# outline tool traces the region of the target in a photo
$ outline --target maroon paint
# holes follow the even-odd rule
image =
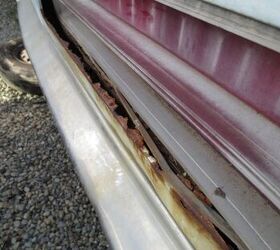
[[[148,36],[197,69],[238,97],[245,101],[250,105],[268,117],[280,124],[280,55],[272,50],[263,47],[199,20],[155,2],[151,0],[133,1],[136,4],[131,4],[131,0],[112,1],[110,0],[96,0],[100,5],[144,33]],[[180,31],[183,38],[180,40]],[[155,26],[151,29],[151,25]]]
[[[230,33],[155,2],[151,0],[134,1],[128,0],[96,0],[101,6],[131,25],[170,51],[174,55],[180,58],[226,89],[258,110],[278,124],[280,124],[280,72],[279,68],[280,62],[280,55],[273,51],[253,43]],[[107,21],[97,12],[92,12],[78,1],[64,1],[85,20],[122,51],[136,62],[141,65],[147,74],[158,81],[153,82],[153,87],[179,112],[190,122],[212,143],[226,156],[234,152],[240,155],[273,183],[280,183],[280,175],[278,162],[270,158],[268,153],[256,147],[254,139],[243,133],[238,123],[221,113],[208,103],[197,93],[170,71],[162,65],[158,65],[153,59],[153,55],[144,54],[141,50],[139,44],[123,34],[114,24]],[[214,136],[216,132],[223,138],[223,142]],[[203,124],[199,120],[207,123],[208,128]]]

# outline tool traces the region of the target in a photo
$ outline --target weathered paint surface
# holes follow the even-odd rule
[[[137,1],[125,0],[114,1],[106,0],[96,0],[100,5],[109,11],[148,36],[197,69],[234,94],[279,123],[280,123],[280,84],[280,55],[274,51],[270,50],[211,25],[180,12],[167,7],[152,0]]]
[[[258,45],[225,31],[151,0],[137,1],[126,0],[112,1],[70,1],[59,0],[92,28],[101,34],[103,38],[138,67],[145,76],[150,79],[149,84],[177,111],[189,122],[229,160],[246,177],[278,207],[280,207],[280,158],[278,149],[280,145],[280,87],[279,83],[280,79],[280,55],[273,51]]]

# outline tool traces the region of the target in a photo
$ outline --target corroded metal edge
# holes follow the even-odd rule
[[[56,4],[64,7],[60,9],[62,19],[70,29],[75,30],[75,35],[81,40],[90,36],[99,35],[111,49],[117,50],[133,68],[137,68],[141,75],[152,88],[208,141],[230,162],[277,207],[280,203],[279,183],[278,161],[279,155],[276,149],[279,143],[280,131],[277,126],[233,95],[198,71],[189,64],[180,60],[172,53],[130,25],[118,18],[112,13],[115,9],[106,10],[94,1],[68,1],[58,0]],[[89,30],[85,37],[79,29],[85,24]],[[90,54],[94,43],[87,47]],[[250,124],[254,119],[254,127]]]
[[[140,149],[129,139],[127,135],[119,123],[112,114],[109,107],[107,107],[96,92],[92,90],[90,94],[94,101],[117,133],[120,139],[124,142],[128,149],[133,155],[139,166],[141,166],[149,178],[155,189],[179,226],[188,237],[193,245],[198,249],[225,249],[227,248],[223,240],[219,237],[217,233],[215,234],[213,225],[206,218],[202,218],[207,222],[204,223],[196,214],[194,208],[191,212],[191,207],[186,204],[180,196],[169,183],[168,183],[164,174],[157,171],[152,162],[150,156],[145,152],[147,152],[144,148]],[[77,72],[78,73],[76,77],[81,78],[78,66],[75,67],[74,63],[64,54],[64,57],[72,71]],[[212,230],[212,232],[208,231]]]
[[[279,216],[277,211],[227,162],[199,137],[200,136],[187,125],[182,125],[182,120],[177,116],[165,105],[161,101],[145,83],[144,80],[149,81],[149,79],[142,75],[138,68],[129,61],[117,50],[112,46],[99,34],[85,25],[81,20],[77,20],[69,13],[61,13],[60,19],[66,27],[79,42],[90,56],[94,58],[102,67],[108,75],[118,86],[134,108],[151,128],[156,131],[156,135],[168,145],[169,150],[180,159],[180,161],[186,163],[189,171],[196,181],[203,184],[203,190],[211,200],[219,211],[229,222],[243,240],[248,244],[249,248],[260,249],[269,249],[278,246],[278,237],[276,233],[279,226]],[[216,195],[215,190],[220,187],[227,196]],[[138,93],[145,96],[143,100],[138,99]],[[126,68],[128,64],[132,69]]]
[[[133,141],[129,137],[110,109],[94,90],[93,95],[100,108],[110,124],[113,126],[120,139],[124,143],[146,175],[153,186],[156,192],[174,219],[186,236],[191,242],[196,249],[227,249],[226,245],[218,234],[216,233],[214,228],[209,219],[202,215],[199,219],[194,207],[191,207],[190,203],[185,203],[183,199],[170,183],[166,174],[164,171],[157,167],[157,164],[155,160],[149,153],[149,152],[145,146],[141,148],[137,147]]]
[[[67,146],[76,165],[78,172],[91,200],[95,203],[103,225],[112,244],[115,249],[147,249],[151,246],[155,249],[193,249],[191,245],[183,235],[156,195],[151,187],[124,146],[117,137],[108,123],[87,92],[87,85],[92,90],[86,78],[80,71],[45,24],[40,12],[40,1],[21,0],[18,4],[20,23],[26,47],[34,64],[42,88],[65,140]]]

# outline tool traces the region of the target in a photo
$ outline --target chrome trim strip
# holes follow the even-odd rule
[[[153,130],[175,157],[187,168],[188,172],[192,177],[197,182],[219,211],[227,220],[233,228],[244,241],[250,249],[276,249],[279,245],[280,218],[279,213],[249,182],[211,147],[188,125],[168,106],[159,97],[148,85],[145,81],[149,81],[133,63],[129,61],[116,49],[110,44],[95,30],[90,27],[65,7],[60,1],[56,1],[57,8],[63,11],[59,12],[60,18],[64,25],[72,34],[86,51],[103,69],[110,78],[119,88],[133,107]],[[226,195],[225,199],[215,195],[215,189],[221,186]]]
[[[47,26],[41,14],[39,0],[19,0],[18,5],[18,12],[24,41],[38,76],[43,91],[46,96],[59,128],[63,135],[67,146],[76,165],[77,170],[90,198],[94,203],[101,218],[102,223],[112,244],[115,249],[151,249],[178,249],[194,249],[183,235],[153,190],[134,160],[114,132],[112,128],[99,109],[92,93],[91,87],[87,80]]]

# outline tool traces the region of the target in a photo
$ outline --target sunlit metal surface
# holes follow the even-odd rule
[[[42,87],[73,159],[77,166],[78,172],[91,200],[94,201],[104,227],[115,249],[169,249],[193,249],[166,210],[131,156],[124,145],[120,141],[97,106],[94,97],[89,94],[92,90],[86,78],[79,70],[48,28],[43,20],[39,6],[39,1],[22,0],[18,2],[19,18],[25,44],[33,62]]]
[[[247,244],[251,249],[277,249],[279,245],[279,240],[278,233],[280,229],[280,219],[279,214],[275,208],[269,204],[265,198],[261,195],[226,161],[212,148],[189,126],[184,123],[181,118],[172,111],[147,84],[150,80],[130,61],[119,50],[114,47],[97,32],[84,22],[79,19],[79,17],[58,1],[55,1],[58,12],[62,22],[68,30],[72,33],[79,43],[86,51],[102,68],[123,93],[129,102],[162,141],[174,156],[180,161],[182,165],[186,166],[186,170],[201,187],[219,211]],[[221,187],[226,194],[224,198],[214,194],[217,187]]]

